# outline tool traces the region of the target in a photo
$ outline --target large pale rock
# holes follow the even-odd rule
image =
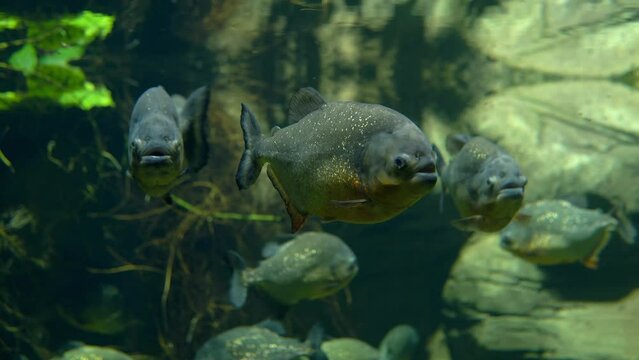
[[[593,272],[576,265],[552,267],[539,267],[513,256],[500,248],[498,235],[475,233],[462,251],[444,288],[443,295],[445,303],[445,331],[452,358],[457,359],[521,359],[525,358],[590,360],[599,359],[636,359],[639,352],[639,343],[632,334],[639,332],[639,324],[636,320],[639,315],[639,279],[618,279],[622,274],[632,269],[632,263],[637,257],[636,248],[631,256],[620,259],[622,248],[607,254],[608,268]]]
[[[488,55],[512,66],[571,76],[585,76],[606,77],[620,74],[639,66],[639,22],[634,20],[639,12],[639,0],[610,1],[554,0],[530,1],[510,0],[501,2],[501,6],[493,6],[465,33],[469,43]]]

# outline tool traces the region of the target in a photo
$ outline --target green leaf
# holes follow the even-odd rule
[[[56,102],[62,93],[83,87],[86,80],[85,76],[81,69],[65,65],[64,66],[54,65],[40,65],[32,75],[27,77],[27,85],[29,97],[48,98]]]
[[[38,60],[36,51],[34,47],[30,44],[26,44],[19,50],[12,54],[9,59],[9,63],[13,68],[22,72],[26,75],[32,74],[37,65]]]
[[[69,61],[76,60],[80,59],[84,53],[84,47],[78,46],[72,46],[74,47],[61,48],[50,54],[45,55],[40,58],[40,63],[44,65],[60,65],[60,66],[68,64]]]
[[[21,101],[21,96],[15,92],[11,91],[9,92],[0,92],[0,110],[5,110],[10,108]]]
[[[110,91],[106,87],[102,86],[97,87],[93,84],[89,82],[85,82],[83,88],[67,91],[61,94],[59,98],[59,103],[65,106],[75,106],[84,110],[88,110],[95,107],[109,107],[114,106]]]
[[[0,12],[0,31],[7,30],[15,29],[21,26],[21,22],[20,18],[13,16]]]
[[[115,17],[88,11],[84,11],[78,15],[70,15],[55,19],[44,21],[30,21],[28,24],[28,30],[27,39],[38,48],[47,51],[55,51],[61,48],[77,46],[85,46],[92,42],[96,37],[104,38],[111,32]]]
[[[84,33],[85,44],[91,43],[97,36],[103,39],[111,32],[115,17],[107,15],[88,11],[84,11],[79,16],[66,18],[62,20],[62,24],[66,24],[78,28],[83,29]]]

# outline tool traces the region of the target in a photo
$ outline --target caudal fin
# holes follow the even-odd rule
[[[613,216],[618,220],[618,224],[617,231],[621,238],[628,244],[635,244],[637,235],[637,230],[630,219],[628,218],[625,207],[625,204],[619,200],[615,202],[615,207],[613,210]]]
[[[236,182],[239,189],[242,190],[246,189],[252,185],[257,179],[261,170],[261,166],[258,161],[255,151],[256,144],[259,142],[261,135],[260,127],[247,105],[242,104],[242,110],[240,123],[243,131],[243,136],[245,145],[245,149],[241,158],[236,175]]]
[[[241,308],[244,304],[246,300],[248,290],[242,279],[242,273],[246,266],[244,261],[242,257],[237,252],[233,251],[228,251],[228,258],[233,268],[233,273],[231,278],[229,294],[229,300],[233,306],[237,308]]]

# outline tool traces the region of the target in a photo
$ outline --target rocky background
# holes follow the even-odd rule
[[[355,336],[375,346],[391,326],[405,322],[419,329],[423,345],[414,359],[639,359],[639,303],[639,248],[614,239],[601,257],[600,270],[592,271],[577,264],[538,268],[500,249],[496,235],[459,233],[447,223],[457,215],[450,201],[439,210],[439,193],[433,193],[405,213],[386,223],[370,225],[310,222],[307,228],[321,228],[344,238],[359,257],[360,272],[345,295],[284,309],[253,290],[242,312],[227,305],[226,289],[230,271],[223,254],[234,247],[257,263],[262,244],[288,231],[288,220],[278,196],[264,176],[253,190],[239,194],[234,183],[234,171],[243,147],[238,120],[240,102],[249,103],[264,128],[285,124],[289,95],[302,86],[315,86],[328,100],[351,100],[385,104],[414,120],[441,149],[447,133],[464,132],[485,136],[503,146],[518,160],[528,181],[526,201],[590,192],[623,203],[636,224],[639,201],[639,1],[517,0],[369,0],[357,1],[193,0],[163,1],[137,0],[116,2],[72,1],[46,5],[28,1],[7,5],[3,11],[38,17],[90,9],[116,15],[115,31],[80,62],[89,77],[105,84],[113,94],[116,107],[85,112],[48,105],[18,107],[2,113],[0,146],[15,168],[0,168],[2,214],[0,292],[0,352],[47,359],[73,339],[96,345],[113,345],[126,352],[161,358],[188,359],[209,336],[236,325],[257,323],[270,315],[284,320],[290,336],[303,337],[310,326],[321,320],[330,336]],[[131,106],[142,90],[159,84],[176,93],[185,94],[204,84],[210,85],[211,164],[177,192],[195,208],[168,208],[157,202],[146,204],[140,191],[126,181],[125,138]],[[280,216],[280,221],[254,221],[248,213]],[[58,147],[47,148],[53,138]]]

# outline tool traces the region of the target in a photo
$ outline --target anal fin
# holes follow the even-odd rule
[[[451,221],[451,225],[460,230],[465,231],[475,231],[479,230],[479,228],[483,219],[482,215],[475,215]]]
[[[267,166],[267,174],[273,185],[280,195],[285,204],[288,215],[289,214],[291,221],[291,231],[294,233],[298,231],[304,224],[306,220],[308,215],[300,212],[292,203],[276,175],[275,175],[270,166]]]

